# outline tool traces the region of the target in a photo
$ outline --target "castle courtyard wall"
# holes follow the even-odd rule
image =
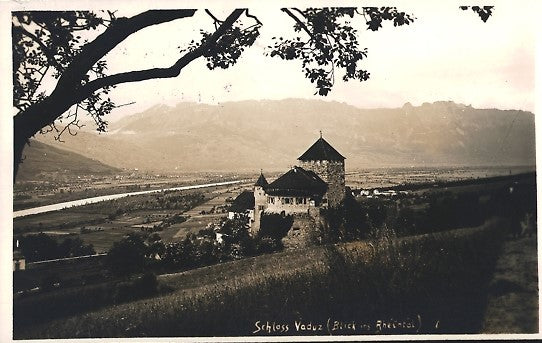
[[[276,196],[268,196],[268,200],[266,206],[265,213],[275,213],[279,214],[283,213],[287,215],[292,214],[297,214],[308,213],[310,209],[316,206],[314,201],[307,197],[298,197]]]

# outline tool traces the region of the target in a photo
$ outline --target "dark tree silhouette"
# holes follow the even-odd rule
[[[127,275],[142,271],[146,262],[146,255],[148,248],[142,238],[138,234],[131,233],[120,241],[114,243],[107,255],[105,262],[108,269],[117,275]]]
[[[144,12],[129,18],[118,17],[111,11],[92,12],[86,11],[55,12],[51,11],[13,12],[12,34],[13,40],[13,83],[14,106],[19,111],[14,117],[14,180],[21,160],[24,147],[37,132],[54,131],[59,141],[64,131],[74,135],[78,126],[80,112],[85,112],[93,118],[99,131],[105,131],[107,124],[103,117],[117,107],[108,96],[110,89],[121,83],[176,77],[186,65],[201,57],[206,58],[208,69],[227,68],[236,63],[244,50],[252,45],[258,36],[262,22],[247,9],[235,9],[223,20],[219,19],[208,10],[204,10],[213,21],[215,28],[214,32],[201,31],[201,39],[195,38],[186,48],[181,50],[178,58],[167,67],[128,71],[110,75],[106,74],[107,65],[104,57],[129,36],[147,27],[194,16],[196,9],[154,10]],[[369,79],[369,73],[359,68],[358,62],[367,56],[367,49],[359,46],[356,30],[351,25],[359,16],[365,21],[368,30],[377,31],[384,21],[391,21],[396,26],[412,23],[413,17],[392,7],[364,7],[362,8],[311,8],[307,9],[285,8],[281,10],[293,20],[295,36],[291,39],[275,38],[267,53],[287,60],[300,59],[306,77],[315,84],[318,94],[327,95],[332,88],[338,69],[343,72],[341,78],[346,81],[352,79],[363,81]],[[92,41],[83,40],[78,32],[96,30],[102,26],[106,29]],[[42,80],[52,76],[57,80],[55,88],[49,93],[41,92]]]

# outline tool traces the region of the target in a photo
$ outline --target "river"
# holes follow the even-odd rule
[[[162,192],[163,191],[168,191],[187,190],[203,188],[236,184],[242,182],[242,180],[238,180],[234,181],[231,181],[185,186],[161,189],[131,192],[100,196],[88,198],[65,202],[53,204],[37,207],[16,211],[13,214],[13,218],[21,217],[53,211],[61,210],[66,208],[85,205],[105,201],[136,195]]]

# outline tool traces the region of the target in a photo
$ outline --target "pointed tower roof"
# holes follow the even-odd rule
[[[330,161],[344,161],[345,157],[343,156],[335,149],[324,139],[320,135],[320,138],[304,153],[297,160],[304,161],[321,161],[325,160]]]
[[[266,179],[263,174],[263,172],[261,172],[261,173],[255,184],[255,186],[259,186],[263,188],[265,188],[268,184],[267,180]]]

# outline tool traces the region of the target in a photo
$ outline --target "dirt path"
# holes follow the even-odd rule
[[[503,253],[497,262],[496,271],[490,285],[490,290],[488,296],[488,303],[482,333],[492,334],[497,333],[538,333],[538,291],[537,241],[536,236],[530,237],[525,236],[518,239],[505,241]]]

